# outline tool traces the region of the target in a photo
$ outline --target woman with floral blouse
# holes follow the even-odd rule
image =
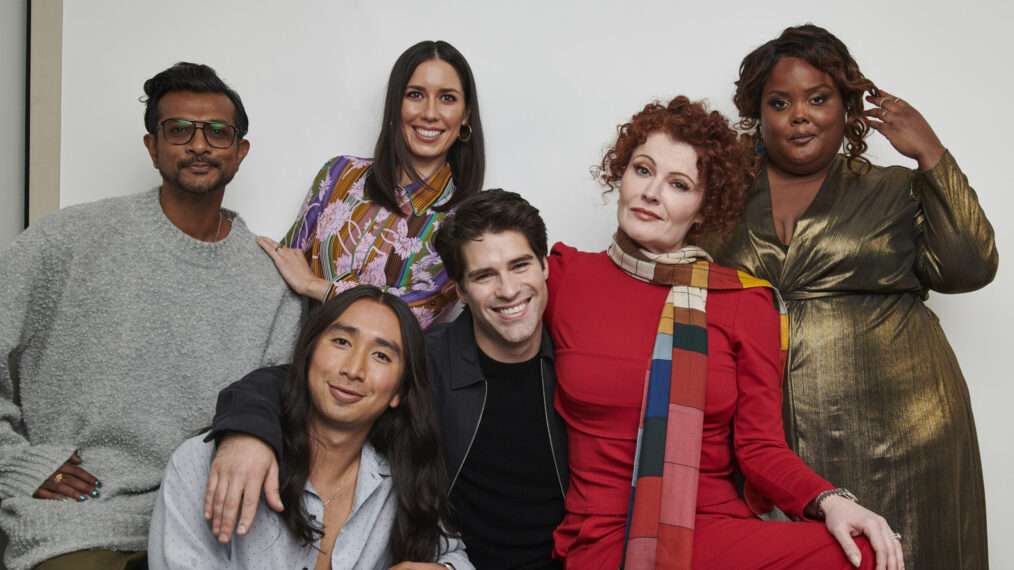
[[[430,243],[436,228],[458,203],[481,188],[485,166],[482,129],[474,80],[467,60],[451,45],[442,41],[423,41],[406,50],[395,63],[388,84],[383,121],[373,160],[342,155],[329,160],[317,174],[293,226],[280,243],[262,236],[257,241],[273,259],[281,275],[296,292],[319,302],[362,283],[379,286],[405,301],[424,327],[441,319],[452,306],[457,295]]]

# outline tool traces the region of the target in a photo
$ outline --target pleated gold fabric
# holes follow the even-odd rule
[[[861,177],[848,171],[844,157],[838,156],[813,202],[799,221],[789,247],[780,244],[774,225],[766,170],[745,197],[743,221],[716,257],[719,262],[773,282],[788,305],[791,340],[785,382],[785,425],[788,442],[810,467],[833,483],[852,490],[866,506],[883,515],[903,539],[907,568],[975,569],[988,567],[984,492],[978,446],[966,384],[936,316],[923,303],[929,290],[953,293],[978,289],[992,281],[998,262],[993,231],[964,175],[948,152],[936,167],[924,174],[899,167],[876,167]]]

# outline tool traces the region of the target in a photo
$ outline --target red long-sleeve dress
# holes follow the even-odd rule
[[[555,553],[569,569],[617,568],[621,561],[641,403],[659,316],[669,288],[638,281],[617,269],[605,253],[584,253],[558,243],[550,255],[549,300],[545,318],[556,349],[557,388],[555,406],[568,426],[570,480],[565,502],[567,515],[555,534]],[[834,487],[807,467],[786,445],[782,424],[780,377],[778,369],[779,326],[770,291],[762,287],[736,291],[710,291],[707,298],[708,338],[708,375],[692,565],[696,568],[853,568],[822,522],[767,522],[755,517],[737,493],[732,475],[737,464],[753,487],[788,514],[801,517],[803,508],[819,493]],[[865,568],[875,560],[866,540],[859,540]]]

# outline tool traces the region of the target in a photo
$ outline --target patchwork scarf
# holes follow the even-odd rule
[[[672,253],[654,254],[641,248],[619,229],[606,253],[617,267],[636,279],[671,288],[662,309],[645,386],[634,463],[634,469],[625,538],[623,567],[627,570],[665,569],[690,569],[691,565],[707,377],[708,346],[706,304],[708,290],[738,290],[756,287],[771,287],[770,283],[742,272],[714,264],[705,250],[690,245]],[[772,288],[774,304],[781,316],[781,344],[780,369],[784,368],[788,339],[787,315],[777,291]]]

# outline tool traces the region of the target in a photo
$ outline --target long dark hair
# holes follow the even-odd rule
[[[760,46],[743,59],[739,72],[739,78],[735,83],[737,88],[733,99],[741,118],[736,127],[754,131],[749,135],[755,142],[760,140],[759,126],[762,89],[776,63],[783,57],[795,57],[805,61],[815,68],[831,76],[843,99],[846,117],[845,134],[849,170],[860,172],[868,168],[869,162],[862,154],[868,149],[865,139],[871,129],[863,119],[863,95],[865,91],[875,89],[874,83],[863,75],[844,43],[824,28],[811,24],[799,26],[786,28],[779,37]]]
[[[455,69],[463,87],[466,110],[469,114],[468,122],[471,128],[471,138],[466,142],[457,139],[448,150],[447,160],[451,168],[455,190],[451,199],[434,210],[447,211],[469,196],[478,192],[482,187],[485,165],[483,132],[475,83],[472,72],[463,55],[449,43],[442,41],[422,41],[407,49],[398,59],[392,69],[388,84],[381,130],[375,147],[373,167],[365,182],[366,194],[369,199],[392,211],[402,211],[394,192],[398,185],[398,172],[404,172],[414,181],[418,182],[422,179],[412,164],[408,148],[403,136],[401,125],[401,110],[406,88],[413,73],[421,63],[435,59],[445,61]]]
[[[368,299],[393,310],[399,322],[406,368],[399,387],[401,397],[399,406],[384,411],[371,428],[368,439],[376,450],[388,458],[397,499],[396,514],[388,546],[395,561],[430,561],[445,548],[448,532],[449,506],[447,500],[447,476],[436,416],[428,382],[424,338],[418,321],[401,299],[372,286],[359,286],[335,296],[314,312],[302,329],[294,350],[293,359],[282,388],[280,421],[283,434],[282,459],[280,467],[280,496],[287,508],[280,515],[290,532],[305,543],[311,543],[323,534],[321,527],[311,522],[301,499],[309,475],[312,442],[309,432],[312,404],[306,378],[311,359],[321,335],[350,306],[360,299]]]

